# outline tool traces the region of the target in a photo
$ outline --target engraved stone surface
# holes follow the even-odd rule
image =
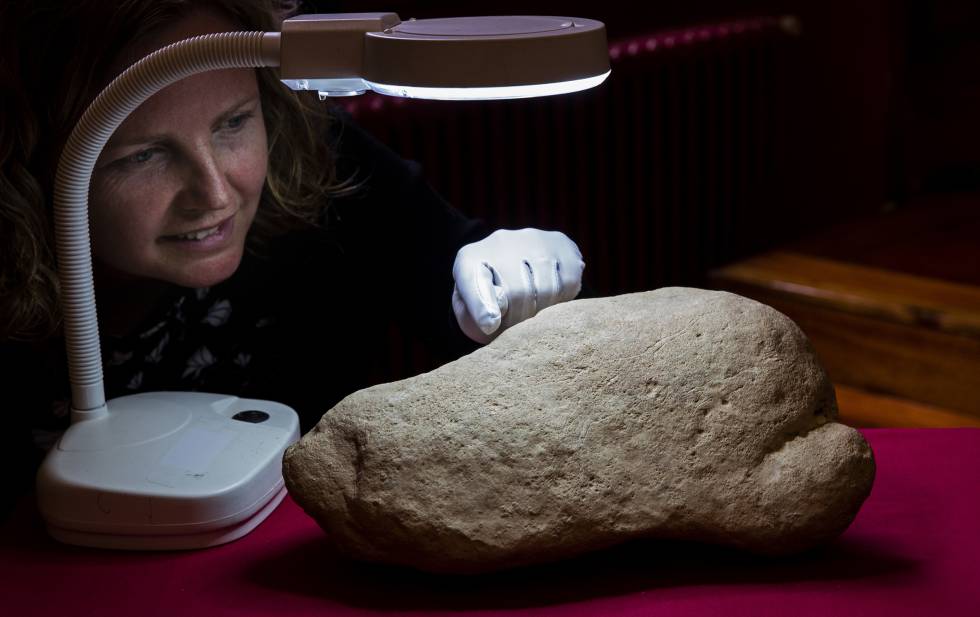
[[[559,559],[638,538],[692,539],[772,554],[795,552],[833,539],[850,524],[871,488],[875,469],[871,450],[858,431],[838,423],[834,391],[805,336],[791,320],[768,306],[733,294],[685,288],[668,289],[559,304],[506,331],[490,345],[430,373],[361,390],[344,399],[285,454],[284,473],[291,496],[321,525],[336,548],[358,559],[401,564],[435,572],[480,572]]]

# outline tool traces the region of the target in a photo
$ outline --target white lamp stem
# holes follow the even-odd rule
[[[73,423],[106,414],[100,345],[96,310],[89,229],[88,202],[91,175],[98,157],[110,137],[127,116],[155,93],[173,83],[194,74],[218,69],[278,66],[280,33],[241,32],[203,35],[174,43],[147,56],[118,76],[89,106],[67,141],[58,166],[54,194],[54,218],[65,337],[71,386]]]

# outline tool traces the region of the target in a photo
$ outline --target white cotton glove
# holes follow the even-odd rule
[[[453,309],[460,327],[468,337],[479,343],[487,343],[505,329],[533,316],[546,307],[575,298],[580,291],[582,275],[585,265],[577,245],[563,233],[528,228],[519,230],[498,230],[483,240],[463,246],[457,254],[453,269],[455,284],[452,300]]]

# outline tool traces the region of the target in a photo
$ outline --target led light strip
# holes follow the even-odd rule
[[[407,98],[442,100],[468,100],[479,99],[483,100],[514,99],[547,96],[576,92],[594,87],[602,83],[609,76],[610,70],[601,75],[587,78],[544,84],[490,87],[452,88],[404,86],[384,84],[365,80],[373,91],[386,95]]]

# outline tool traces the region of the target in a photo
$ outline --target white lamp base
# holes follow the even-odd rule
[[[143,550],[194,549],[226,543],[247,534],[272,512],[285,495],[281,467],[284,449],[299,438],[298,416],[291,408],[278,403],[203,393],[159,392],[120,397],[107,402],[108,414],[73,424],[50,452],[39,470],[37,481],[39,508],[53,538],[71,544],[104,548]]]

